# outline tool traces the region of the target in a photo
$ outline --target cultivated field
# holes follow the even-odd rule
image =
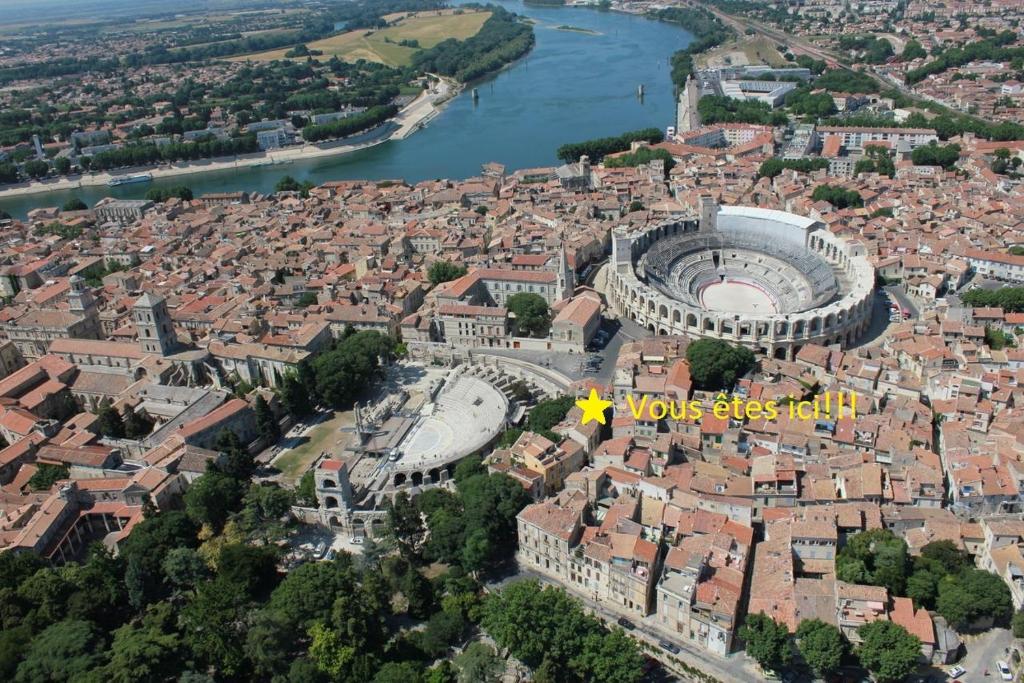
[[[394,66],[408,65],[418,49],[398,44],[404,40],[416,40],[421,49],[430,48],[448,38],[463,40],[476,34],[490,16],[491,12],[466,12],[457,15],[450,11],[416,13],[411,15],[389,15],[389,20],[395,20],[395,24],[381,30],[358,30],[336,35],[306,44],[309,49],[322,52],[325,59],[335,55],[340,59],[351,62],[362,59]],[[290,49],[284,48],[234,57],[232,61],[269,61],[283,58]]]

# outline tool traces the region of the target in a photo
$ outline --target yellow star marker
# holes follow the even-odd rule
[[[606,424],[605,410],[612,405],[612,401],[605,400],[601,399],[596,389],[592,388],[587,399],[580,399],[576,401],[576,405],[584,411],[581,420],[581,424],[585,425],[594,420],[598,421],[602,425]]]

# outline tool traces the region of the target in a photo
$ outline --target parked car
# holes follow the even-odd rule
[[[1005,681],[1013,681],[1013,675],[1007,663],[1003,661],[997,661],[997,667],[999,671],[1001,679]]]
[[[352,537],[350,540],[351,543],[355,545],[360,545],[364,543],[364,537],[360,537],[356,536],[358,537]]]
[[[321,542],[315,547],[314,552],[314,557],[319,558],[323,557],[327,550],[328,546],[326,542]]]
[[[672,642],[664,640],[660,640],[658,643],[659,647],[673,654],[679,654],[680,648]]]
[[[633,630],[636,628],[635,624],[628,619],[624,617],[620,617],[617,621],[618,625],[627,630]]]
[[[966,674],[966,669],[961,666],[957,665],[950,669],[948,673],[951,679],[955,679],[960,677]]]

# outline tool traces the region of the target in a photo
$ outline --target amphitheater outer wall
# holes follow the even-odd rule
[[[695,218],[671,219],[646,229],[629,232],[623,227],[613,230],[613,248],[607,292],[611,308],[619,315],[635,321],[657,335],[687,335],[693,337],[722,339],[778,359],[793,359],[804,344],[852,346],[871,324],[875,274],[862,243],[837,237],[814,220],[784,212],[736,206],[722,208],[710,222],[705,212],[703,221],[709,229],[726,222],[741,224],[747,229],[760,226],[767,240],[775,236],[787,242],[802,241],[805,248],[822,256],[842,275],[845,285],[839,298],[827,304],[800,312],[757,315],[707,310],[670,297],[640,279],[635,272],[641,255],[657,240],[682,233],[700,231],[702,221]]]

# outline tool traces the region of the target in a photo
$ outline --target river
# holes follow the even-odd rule
[[[58,206],[75,196],[91,205],[103,197],[140,198],[151,187],[188,185],[195,195],[231,191],[269,192],[285,174],[315,183],[343,179],[403,179],[413,182],[436,178],[461,178],[479,175],[481,164],[494,160],[514,169],[553,165],[558,145],[650,126],[661,128],[674,124],[675,110],[669,63],[671,53],[689,44],[693,36],[679,27],[633,15],[582,8],[546,7],[522,4],[521,0],[496,0],[498,4],[535,21],[536,46],[526,57],[491,77],[473,85],[480,93],[474,102],[470,88],[445,105],[441,112],[421,130],[402,140],[394,140],[348,155],[296,161],[291,164],[210,172],[112,188],[102,186],[0,199],[0,208],[19,218],[35,207]],[[565,24],[591,32],[559,30]],[[642,83],[646,92],[642,100],[636,91]]]

